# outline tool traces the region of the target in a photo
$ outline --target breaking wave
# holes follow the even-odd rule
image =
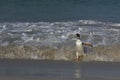
[[[59,48],[59,47],[46,46],[38,47],[18,45],[10,45],[8,46],[1,46],[0,49],[0,58],[4,59],[2,58],[18,59],[41,59],[39,60],[44,59],[59,60],[75,60],[76,56],[75,55],[75,48],[73,47],[68,46]],[[119,55],[120,51],[120,45],[116,45],[112,46],[99,46],[91,48],[87,50],[86,55],[83,59],[83,61],[120,61],[120,53]]]
[[[120,42],[120,24],[118,23],[107,22],[103,22],[91,20],[80,20],[78,21],[58,22],[47,22],[27,23],[18,23],[20,22],[14,23],[0,23],[0,57],[3,58],[21,58],[40,59],[50,59],[57,60],[61,59],[68,60],[73,60],[75,57],[75,48],[74,50],[75,43],[74,45],[75,41],[76,37],[75,38],[75,33],[80,33],[82,38],[82,41],[92,43],[94,46],[94,48],[87,48],[87,51],[89,51],[85,54],[90,55],[85,57],[85,60],[92,60],[111,61],[116,61],[118,56],[119,50],[119,46],[114,44],[119,44]]]

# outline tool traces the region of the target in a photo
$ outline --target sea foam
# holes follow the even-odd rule
[[[13,49],[11,53],[9,55],[12,54],[12,55],[16,54],[16,51],[14,51],[15,47],[11,45],[15,45],[17,46],[17,50],[21,53],[18,54],[22,57],[22,53],[24,53],[30,58],[38,58],[42,59],[47,58],[62,59],[69,60],[73,59],[73,58],[75,52],[74,47],[75,49],[75,42],[76,38],[75,34],[78,33],[82,34],[81,35],[81,39],[83,42],[87,42],[91,43],[96,47],[101,48],[99,47],[97,46],[109,46],[117,44],[119,44],[120,40],[119,34],[120,36],[120,30],[119,23],[105,22],[90,20],[81,20],[77,21],[59,22],[40,22],[32,23],[27,22],[21,23],[20,22],[14,23],[0,23],[0,44],[1,48],[4,48],[9,50],[9,47],[11,50],[11,48]],[[26,50],[24,50],[24,46],[29,46],[27,47],[33,48],[30,46],[36,47],[38,52],[34,53],[36,51],[29,51],[25,53]],[[96,58],[94,57],[95,60],[105,60],[103,56],[101,59],[101,56],[96,56]],[[39,50],[39,47],[46,47],[45,50],[41,51],[41,54]],[[44,53],[43,57],[39,57],[38,55],[33,55],[36,54],[40,54],[41,56],[43,51]],[[103,50],[104,49],[100,49],[100,51],[98,52],[94,51],[96,54],[102,52]],[[66,53],[66,54],[67,55],[61,56],[55,53],[63,54]],[[0,53],[2,54],[5,52],[6,55],[8,55],[5,51]],[[68,49],[68,48],[64,46],[68,46],[72,47]],[[106,52],[108,50],[106,49],[102,54]],[[18,48],[20,47],[18,46],[23,46],[23,48]],[[55,56],[49,57],[51,54]],[[117,54],[119,51],[117,47],[116,51],[118,51]],[[31,57],[29,56],[32,55],[34,56]],[[56,47],[55,49],[53,48]],[[18,50],[20,49],[20,51]],[[28,55],[26,54],[30,54]],[[10,56],[6,56],[8,57]],[[105,58],[107,58],[106,56]],[[108,58],[107,60],[109,60]],[[54,52],[51,52],[52,51]],[[4,56],[5,58],[5,55]]]

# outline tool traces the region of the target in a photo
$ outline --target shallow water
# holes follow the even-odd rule
[[[6,79],[9,80],[6,78],[13,79],[27,79],[31,80],[36,79],[42,79],[46,80],[51,79],[55,80],[60,79],[66,80],[67,79],[74,80],[81,79],[85,80],[87,79],[92,80],[97,79],[108,80],[119,80],[120,78],[120,71],[119,66],[120,68],[120,63],[118,62],[113,62],[115,63],[109,62],[85,62],[67,61],[60,61],[42,60],[10,60],[3,59],[1,60],[0,61],[0,78]]]
[[[45,46],[39,47],[31,46],[15,45],[10,45],[8,46],[0,46],[0,58],[3,59],[7,58],[12,59],[36,59],[41,60],[45,59],[52,60],[72,60],[72,61],[76,59],[76,52],[74,47],[67,46],[65,47],[53,48],[53,46],[49,47],[51,46]],[[120,52],[119,47],[120,49],[120,45],[114,45],[112,46],[99,46],[91,48],[87,47],[85,47],[85,55],[83,59],[83,61],[107,61],[116,62],[120,61],[120,54],[119,54]]]

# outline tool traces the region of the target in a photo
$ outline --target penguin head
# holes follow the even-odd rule
[[[80,38],[80,34],[78,33],[76,33],[77,38]]]

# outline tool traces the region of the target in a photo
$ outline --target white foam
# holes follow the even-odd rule
[[[78,29],[79,31],[83,31],[83,28],[79,27]]]
[[[119,37],[120,32],[119,28],[120,24],[118,23],[109,23],[103,22],[92,20],[78,20],[80,21],[76,21],[60,22],[45,22],[29,23],[7,23],[1,24],[0,22],[0,31],[2,35],[1,38],[12,37],[16,38],[21,37],[22,40],[26,42],[27,41],[31,41],[42,42],[43,40],[43,43],[45,39],[49,42],[56,43],[56,42],[60,42],[68,40],[72,39],[71,40],[75,38],[75,34],[78,33],[79,33],[83,36],[85,36],[84,42],[85,41],[91,42],[96,40],[93,39],[97,39],[96,36],[102,38],[102,40],[100,41],[95,41],[97,42],[93,44],[107,44],[111,43],[106,40],[112,39],[110,40],[114,42],[112,43],[120,42],[118,38],[116,38],[117,41],[115,41],[115,36],[116,37]],[[41,40],[41,37],[45,38]],[[115,27],[113,26],[117,26],[117,28]],[[23,34],[21,33],[25,33],[25,35]],[[106,39],[104,38],[105,36],[106,38]],[[107,34],[107,38],[106,36]],[[37,39],[36,37],[37,35]],[[7,34],[4,34],[5,33]]]
[[[0,45],[3,46],[8,46],[9,44],[9,42],[4,42]]]
[[[23,33],[22,32],[22,37],[21,37],[24,41],[25,42],[33,41],[33,36],[29,37],[27,34]]]
[[[38,59],[40,58],[36,55],[32,55],[31,58],[34,59]]]
[[[1,33],[7,29],[6,26],[7,25],[3,25],[1,29],[0,28],[0,33]]]
[[[93,59],[96,61],[113,61],[113,59],[108,57],[109,56],[98,56],[98,55]]]
[[[84,24],[91,24],[89,25],[96,24],[103,24],[103,22],[96,21],[90,20],[79,20],[79,23]]]
[[[64,35],[62,35],[61,37],[62,39],[66,39],[69,38]]]
[[[36,41],[39,42],[40,42],[40,38],[37,38]]]
[[[93,38],[93,33],[91,31],[90,34],[87,40],[87,42],[91,42],[91,41]]]
[[[7,34],[10,36],[14,36],[14,34],[10,33]]]
[[[5,24],[4,26],[3,24],[3,30],[6,30],[7,29]]]
[[[120,29],[108,29],[109,31],[118,32],[119,34],[120,30]]]
[[[110,25],[112,26],[120,26],[120,23],[116,23],[114,24],[114,23]]]

